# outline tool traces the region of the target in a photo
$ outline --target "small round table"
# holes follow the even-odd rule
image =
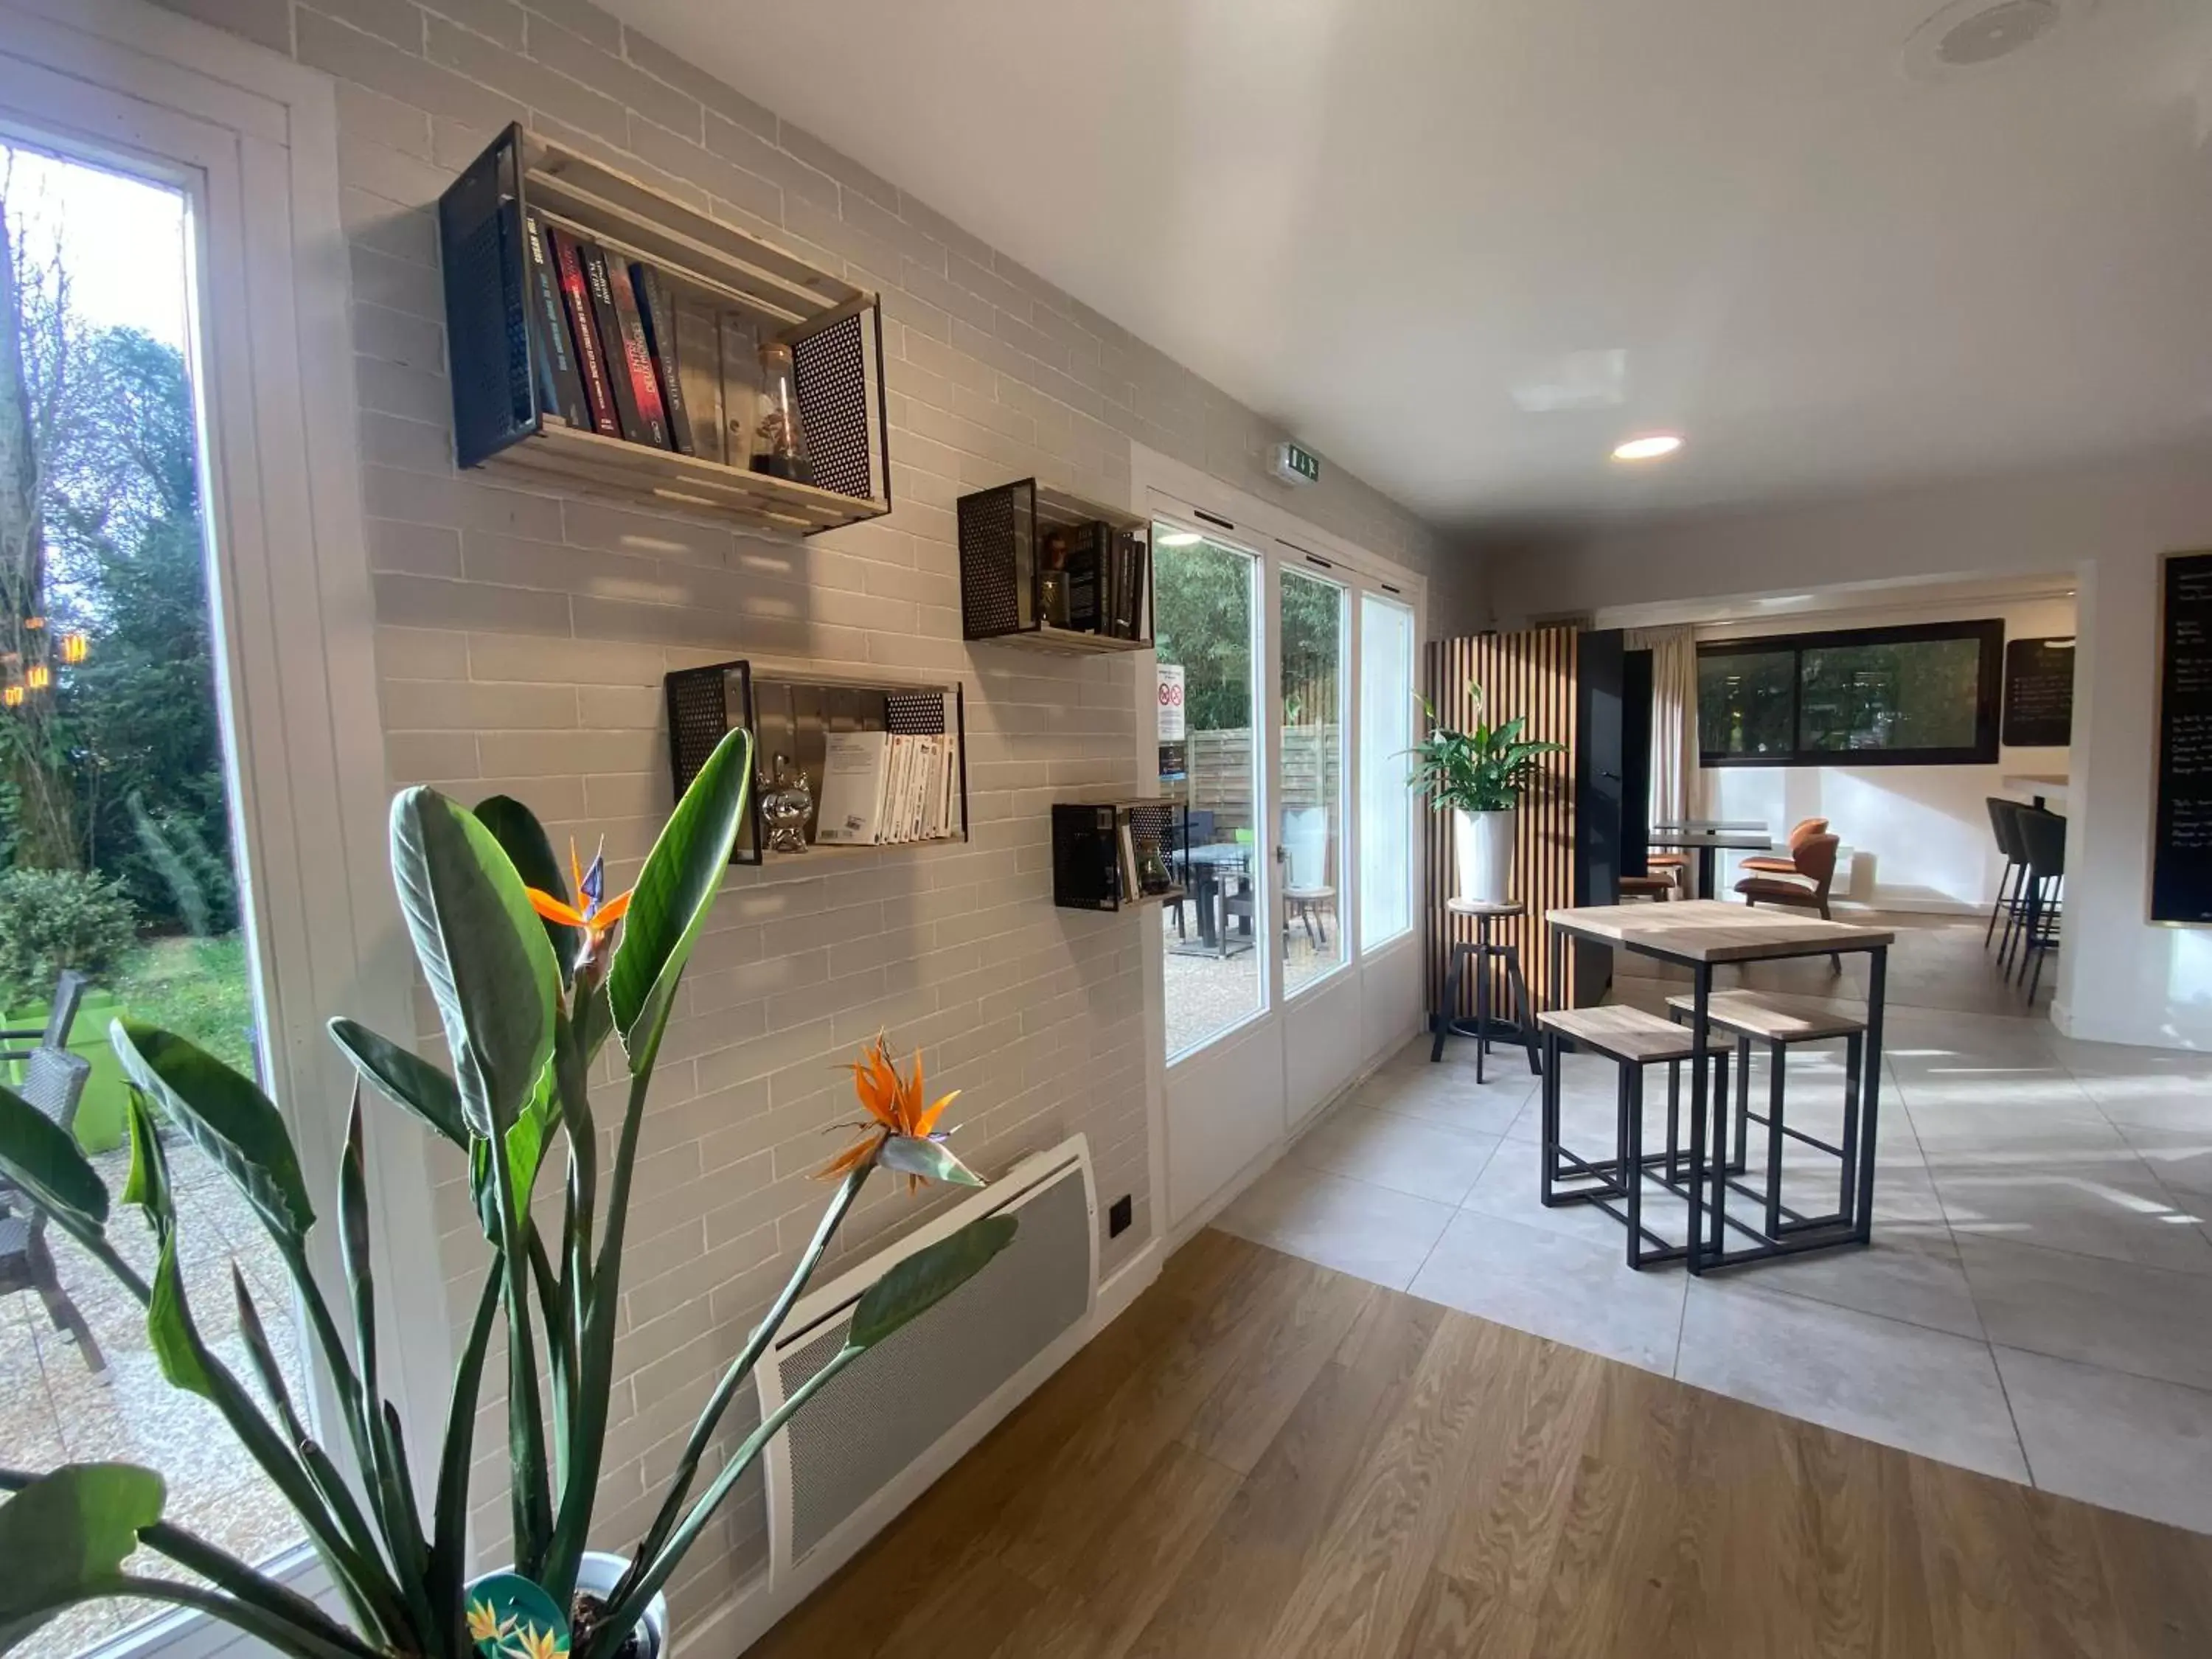
[[[1490,929],[1497,920],[1522,915],[1525,907],[1519,902],[1490,903],[1453,898],[1445,902],[1448,914],[1475,920],[1476,939],[1452,944],[1442,1008],[1431,1017],[1432,1062],[1441,1060],[1448,1036],[1471,1036],[1477,1041],[1476,1083],[1483,1082],[1484,1062],[1492,1038],[1490,958],[1499,957],[1516,1006],[1517,1023],[1506,1030],[1525,1047],[1531,1072],[1540,1076],[1534,1018],[1516,949],[1511,943],[1492,940]],[[1470,1022],[1455,1016],[1468,959],[1473,958],[1476,975],[1474,1018]]]

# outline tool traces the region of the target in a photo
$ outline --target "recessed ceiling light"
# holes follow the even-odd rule
[[[1672,454],[1681,447],[1684,441],[1679,434],[1663,433],[1648,434],[1626,441],[1615,447],[1612,453],[1613,459],[1622,461],[1638,461],[1658,459]]]
[[[1158,544],[1164,547],[1182,547],[1196,544],[1204,538],[1200,533],[1188,531],[1173,531],[1162,533],[1158,538]]]

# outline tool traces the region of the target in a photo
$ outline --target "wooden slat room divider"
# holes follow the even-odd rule
[[[1490,723],[1526,715],[1526,738],[1565,743],[1567,751],[1545,756],[1522,801],[1516,830],[1516,897],[1527,907],[1522,916],[1492,927],[1492,939],[1515,945],[1537,1010],[1556,1006],[1542,923],[1546,910],[1573,904],[1577,633],[1571,628],[1555,628],[1430,641],[1427,647],[1427,694],[1441,720],[1456,729],[1469,730],[1479,717],[1474,685],[1482,686]],[[1452,814],[1431,811],[1429,822],[1428,1007],[1441,1008],[1449,946],[1475,937],[1473,921],[1448,915],[1443,903],[1455,890]],[[1493,1015],[1512,1016],[1502,981],[1493,980]],[[1469,975],[1455,1017],[1473,1018],[1475,985]]]

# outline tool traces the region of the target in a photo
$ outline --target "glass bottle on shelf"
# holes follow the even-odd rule
[[[750,457],[750,471],[805,484],[812,482],[811,470],[796,394],[793,354],[788,344],[771,341],[761,346],[762,386]]]

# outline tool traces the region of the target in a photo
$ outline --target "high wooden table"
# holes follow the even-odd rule
[[[1557,908],[1548,911],[1553,994],[1567,986],[1565,947],[1571,935],[1688,967],[1692,982],[1690,1027],[1695,1046],[1691,1076],[1687,1266],[1694,1275],[1708,1267],[1870,1241],[1887,950],[1895,937],[1889,929],[1796,915],[1787,911],[1700,900]],[[1711,1054],[1710,1011],[1714,969],[1724,965],[1848,952],[1869,956],[1864,1061],[1861,1070],[1855,1210],[1836,1231],[1777,1240],[1727,1218],[1725,1174],[1715,1174],[1710,1206],[1705,1201],[1709,1096],[1707,1056]],[[1732,1251],[1724,1248],[1725,1230],[1732,1224],[1755,1242]],[[1726,1101],[1714,1097],[1714,1134],[1724,1138]]]

